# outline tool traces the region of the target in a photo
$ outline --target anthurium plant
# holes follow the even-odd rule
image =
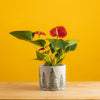
[[[10,33],[10,34],[19,39],[27,41],[31,43],[32,43],[36,50],[36,52],[37,58],[34,60],[39,60],[43,61],[45,66],[57,66],[61,65],[63,60],[68,52],[70,51],[74,51],[76,49],[78,40],[65,40],[61,39],[65,37],[66,35],[67,37],[67,32],[65,28],[62,26],[57,26],[50,30],[50,35],[53,37],[57,37],[53,39],[48,38],[44,40],[45,39],[41,39],[41,35],[45,35],[43,36],[47,35],[43,32],[39,31],[34,32],[28,31],[14,31]],[[34,40],[35,35],[38,35],[38,39],[36,40]],[[47,45],[47,41],[49,42]]]

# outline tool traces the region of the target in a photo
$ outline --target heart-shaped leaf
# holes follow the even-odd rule
[[[57,40],[55,39],[51,39],[47,38],[46,40],[47,40],[51,43]]]
[[[66,45],[69,44],[67,42],[61,39],[60,39],[56,42],[56,46],[61,49],[65,50]]]
[[[26,40],[32,40],[33,36],[34,38],[34,33],[30,31],[14,31],[10,33],[10,34],[19,39]]]
[[[62,50],[63,49],[58,49],[56,55],[54,56],[58,59],[63,55]]]
[[[45,56],[39,52],[37,51],[36,50],[37,60],[43,60]]]
[[[50,44],[49,45],[52,53],[54,53],[56,50],[56,48],[54,44],[52,43]]]
[[[44,47],[45,47],[46,41],[41,39],[40,40],[30,41],[32,43],[39,46]]]
[[[67,47],[65,51],[66,52],[70,51],[74,51],[76,49],[77,45],[78,44],[74,44],[72,45]]]
[[[80,40],[67,40],[66,42],[68,45],[66,47],[70,46],[74,44],[78,44],[76,43]]]

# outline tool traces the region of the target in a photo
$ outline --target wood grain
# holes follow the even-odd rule
[[[0,82],[0,99],[62,99],[60,100],[65,99],[100,99],[100,82],[67,82],[66,88],[64,90],[58,91],[44,91],[40,90],[39,83],[37,82]]]

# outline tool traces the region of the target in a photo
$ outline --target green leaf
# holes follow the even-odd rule
[[[54,53],[56,50],[56,48],[54,44],[52,43],[50,44],[49,45],[52,53]]]
[[[47,40],[51,43],[57,40],[55,39],[51,39],[47,38],[46,40]]]
[[[51,43],[49,45],[51,50],[51,51],[53,54],[56,50],[56,39],[48,39],[50,38],[46,39],[47,40]]]
[[[32,40],[33,36],[34,38],[34,33],[30,31],[14,31],[10,33],[10,34],[19,39],[26,40]]]
[[[80,40],[68,40],[66,41],[68,45],[67,46],[67,47],[73,45],[74,44],[78,44],[76,43]]]
[[[43,47],[45,47],[46,41],[41,39],[33,41],[30,41],[30,42],[36,45]]]
[[[64,57],[60,59],[57,61],[57,64],[62,63],[62,62],[64,58]]]
[[[74,51],[76,49],[77,45],[78,44],[74,44],[72,45],[67,47],[65,51],[66,52],[70,51]]]
[[[52,63],[49,61],[45,61],[47,62],[43,65],[48,66],[52,66]]]
[[[63,54],[62,51],[62,49],[58,49],[56,54],[55,57],[59,59]]]
[[[43,60],[45,56],[39,52],[37,51],[36,50],[37,60]]]
[[[61,49],[65,50],[66,45],[69,44],[67,42],[61,39],[60,39],[56,42],[56,46]]]

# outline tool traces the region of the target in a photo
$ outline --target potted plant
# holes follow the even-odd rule
[[[76,49],[78,40],[64,40],[60,38],[64,38],[67,34],[67,33],[66,29],[62,26],[58,26],[50,30],[50,35],[57,38],[52,39],[48,38],[44,40],[40,38],[41,35],[47,35],[43,32],[39,31],[34,32],[28,31],[14,31],[10,33],[12,35],[19,39],[27,41],[33,44],[36,50],[36,54],[37,56],[36,60],[40,60],[44,62],[44,65],[40,65],[39,70],[39,75],[40,85],[41,89],[46,90],[60,90],[65,88],[66,84],[66,65],[62,64],[62,62],[66,55],[69,51],[74,51]],[[39,37],[37,40],[34,40],[34,36],[37,35],[39,36]],[[39,47],[36,47],[37,46]]]

